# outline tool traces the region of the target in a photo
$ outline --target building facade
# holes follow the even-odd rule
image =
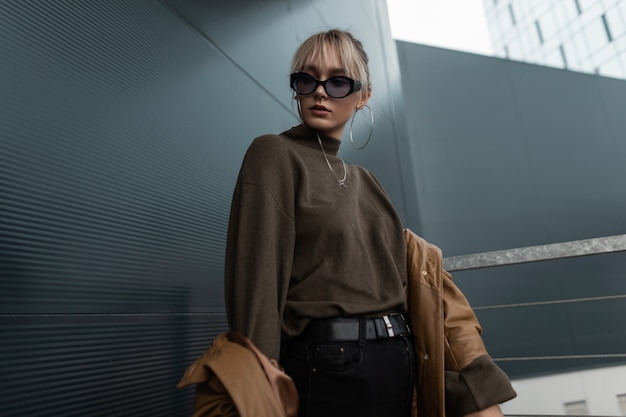
[[[495,55],[504,58],[616,78],[626,78],[626,0],[483,0]]]

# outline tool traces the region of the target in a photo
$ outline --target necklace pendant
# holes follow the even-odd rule
[[[343,178],[339,179],[326,155],[319,133],[316,132],[317,136],[318,142],[322,151],[324,158],[331,172],[335,177],[339,186],[345,188],[349,188],[345,185],[345,181],[347,177],[347,171],[345,163],[343,159],[339,155],[337,155],[340,159],[342,164],[343,170],[343,174],[344,172]]]

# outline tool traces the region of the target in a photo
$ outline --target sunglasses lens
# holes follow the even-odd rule
[[[351,91],[351,85],[349,80],[345,77],[333,77],[328,79],[325,86],[327,92],[331,97],[338,98],[342,98],[348,95]]]
[[[293,88],[297,93],[305,95],[309,94],[313,92],[317,86],[316,80],[311,76],[307,74],[303,73],[298,73],[294,78],[293,84]]]
[[[317,80],[312,76],[306,73],[293,73],[291,76],[291,86],[298,94],[305,95],[313,93],[318,87],[321,84],[329,96],[335,98],[342,98],[347,96],[353,92],[360,89],[360,84],[358,81],[354,81],[347,77],[341,76],[332,77],[327,80],[322,82]]]

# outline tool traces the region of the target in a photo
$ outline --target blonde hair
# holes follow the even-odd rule
[[[333,29],[325,32],[320,32],[309,37],[301,44],[294,54],[291,66],[291,73],[303,71],[310,61],[316,57],[324,61],[329,54],[329,47],[335,47],[348,77],[361,82],[362,86],[360,92],[361,98],[365,98],[368,92],[371,88],[368,64],[368,58],[361,42],[357,39],[349,32],[337,29]]]

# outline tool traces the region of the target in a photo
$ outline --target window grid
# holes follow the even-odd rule
[[[559,45],[559,49],[562,59],[563,63],[563,67],[566,69],[568,68],[568,64],[565,52],[563,46],[564,45]]]
[[[514,1],[493,3],[489,0],[483,0],[489,4],[488,22],[493,41],[494,50],[501,51],[497,54],[512,59],[550,66],[556,66],[577,71],[622,78],[626,78],[626,6],[626,0],[554,0],[550,2],[531,0],[520,2]]]
[[[580,5],[579,0],[574,0],[575,5],[578,13],[578,15],[581,15],[582,14],[582,10]]]
[[[516,25],[516,20],[512,5],[513,4],[509,4],[508,7],[509,13],[513,27],[514,26]]]
[[[606,14],[602,14],[601,18],[606,34],[608,41],[611,42],[613,41],[613,38],[606,18]]]
[[[536,21],[534,22],[537,33],[539,40],[539,41],[542,45],[544,42],[544,41],[540,25],[538,20],[534,20]]]

